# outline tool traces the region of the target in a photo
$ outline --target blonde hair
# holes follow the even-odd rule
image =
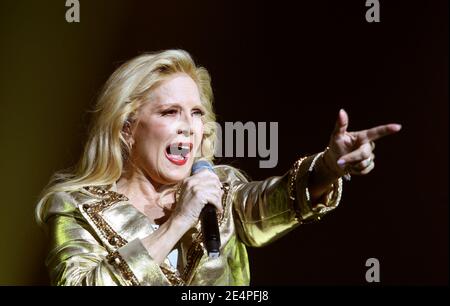
[[[52,194],[59,192],[70,192],[88,186],[109,185],[114,183],[121,177],[125,160],[130,153],[131,148],[122,134],[123,127],[127,120],[132,120],[150,92],[162,82],[177,73],[184,73],[190,76],[198,86],[201,102],[205,109],[205,113],[203,117],[204,127],[204,132],[200,157],[212,162],[214,157],[216,134],[215,115],[213,109],[213,96],[209,74],[205,68],[196,66],[189,53],[183,50],[169,50],[160,52],[142,54],[122,64],[108,79],[98,99],[94,112],[94,117],[81,158],[74,167],[55,173],[48,184],[42,192],[36,208],[36,219],[39,224],[43,223],[42,214],[46,202]]]

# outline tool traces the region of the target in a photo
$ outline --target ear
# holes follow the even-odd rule
[[[134,143],[132,129],[132,121],[129,119],[127,119],[124,124],[121,132],[123,136],[130,146],[132,146]]]

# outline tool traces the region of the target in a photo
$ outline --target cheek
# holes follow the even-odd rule
[[[136,141],[139,142],[139,146],[142,147],[153,150],[159,150],[160,145],[164,145],[171,134],[171,130],[170,125],[155,121],[157,122],[151,122],[143,125],[139,132],[136,136]]]
[[[161,139],[165,137],[169,132],[168,126],[164,124],[156,122],[148,126],[147,132],[150,137],[154,139]]]
[[[193,121],[193,128],[197,134],[203,134],[204,128],[204,123],[202,119],[200,118],[195,118]]]
[[[197,141],[202,139],[203,138],[204,130],[204,125],[202,121],[200,120],[196,122],[194,126],[194,131],[196,136]]]
[[[195,142],[197,146],[196,154],[198,158],[199,157],[200,157],[202,153],[202,144],[204,132],[204,126],[203,122],[200,122],[194,126],[195,130]]]

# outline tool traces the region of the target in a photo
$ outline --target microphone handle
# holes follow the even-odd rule
[[[201,222],[201,226],[203,237],[204,244],[210,258],[216,258],[220,256],[220,244],[221,246],[220,236],[217,218],[216,209],[213,205],[208,203],[204,207],[200,216]]]

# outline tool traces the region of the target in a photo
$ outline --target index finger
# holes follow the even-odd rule
[[[357,133],[357,137],[360,141],[362,143],[373,141],[374,141],[385,136],[387,136],[396,133],[401,130],[401,125],[399,124],[386,124],[388,125],[383,125],[379,126],[369,129],[358,132]]]

